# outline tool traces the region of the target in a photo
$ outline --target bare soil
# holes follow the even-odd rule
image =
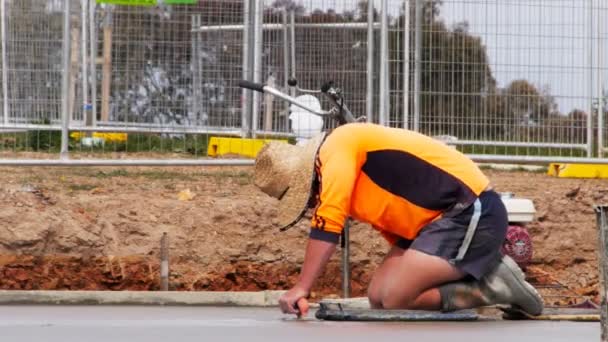
[[[0,289],[110,290],[155,290],[159,288],[159,255],[161,234],[168,233],[170,246],[171,288],[175,290],[247,290],[286,289],[295,282],[301,265],[308,232],[307,221],[282,234],[270,228],[270,222],[276,214],[275,201],[258,190],[251,184],[251,168],[0,168]],[[534,261],[526,270],[529,277],[542,291],[548,304],[572,304],[588,298],[598,301],[597,231],[594,204],[604,204],[608,198],[608,182],[601,180],[557,179],[538,172],[485,170],[498,190],[533,199],[537,210],[536,220],[528,225],[534,241]],[[351,231],[353,295],[363,295],[375,268],[389,247],[374,230],[363,224],[355,224]],[[341,289],[339,253],[337,253],[314,290],[313,297],[339,294]]]

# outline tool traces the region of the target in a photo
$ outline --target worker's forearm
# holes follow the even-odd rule
[[[297,286],[309,292],[311,289],[316,279],[317,279],[328,262],[331,256],[336,251],[336,244],[329,242],[313,239],[309,239],[307,247],[303,266]]]

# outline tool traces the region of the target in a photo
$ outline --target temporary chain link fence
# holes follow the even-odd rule
[[[601,163],[607,149],[605,121],[606,30],[608,3],[601,0],[283,0],[200,0],[180,5],[168,0],[151,1],[153,6],[118,5],[91,0],[0,0],[1,57],[0,108],[0,164],[46,163],[30,159],[51,159],[48,164],[143,164],[210,164],[249,163],[242,160],[208,158],[213,137],[298,139],[293,121],[314,121],[315,117],[273,96],[238,88],[241,79],[267,84],[316,108],[329,106],[323,98],[298,93],[288,80],[295,79],[300,88],[317,89],[330,80],[341,89],[352,113],[370,122],[417,131],[438,138],[481,161],[530,162],[571,161]],[[333,125],[330,119],[324,121],[325,130]]]

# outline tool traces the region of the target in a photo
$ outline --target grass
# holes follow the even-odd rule
[[[129,134],[126,142],[108,142],[103,146],[84,146],[78,140],[70,139],[69,146],[70,152],[105,153],[112,152],[124,152],[133,153],[140,152],[175,153],[193,156],[207,156],[207,151],[209,135],[205,134],[195,135],[169,136],[157,134]],[[36,152],[59,153],[61,146],[61,132],[55,131],[34,130],[26,132],[0,134],[0,150],[10,150],[16,152],[23,152],[25,151]]]
[[[92,184],[69,184],[68,187],[71,191],[90,191],[96,188],[97,188],[97,186]]]
[[[106,179],[118,177],[122,177],[137,178],[141,177],[153,180],[170,179],[177,179],[190,180],[194,179],[189,175],[190,174],[171,171],[163,170],[137,171],[128,171],[125,169],[119,169],[106,172],[102,171],[88,172],[85,171],[85,173],[80,175],[86,176],[93,177],[100,179]]]
[[[237,179],[238,183],[249,184],[251,175],[250,172],[241,170],[235,171],[220,169],[216,171],[184,172],[172,171],[164,169],[158,170],[138,170],[116,169],[108,171],[99,170],[87,168],[74,168],[69,171],[74,175],[99,179],[109,179],[117,177],[134,178],[143,178],[151,180],[171,180],[194,181],[200,178],[206,178],[211,177],[217,179]]]
[[[586,151],[579,149],[565,149],[559,148],[537,147],[526,147],[504,146],[467,145],[457,147],[458,150],[466,154],[486,154],[506,156],[532,156],[555,157],[563,156],[572,157],[586,157]]]
[[[107,172],[102,171],[98,171],[93,175],[97,178],[102,179],[118,177],[126,177],[130,174],[127,170],[123,169],[116,169],[118,170],[114,170]]]
[[[158,134],[129,134],[126,142],[107,142],[105,146],[89,147],[81,145],[78,141],[71,139],[69,145],[70,152],[75,153],[100,154],[116,152],[127,153],[139,153],[181,154],[185,157],[206,157],[209,138],[208,134],[174,136]],[[34,152],[59,153],[61,142],[61,131],[50,131],[36,130],[19,133],[8,133],[0,134],[0,152],[4,150],[19,152],[27,151]],[[570,157],[586,157],[586,151],[580,149],[535,147],[491,146],[481,145],[467,145],[457,146],[458,150],[466,154],[513,156],[513,162],[517,163],[517,156]],[[97,171],[95,177],[100,179],[116,177],[142,177],[150,179],[163,180],[172,179],[193,180],[197,177],[214,177],[221,178],[228,177],[245,178],[232,172],[225,174],[221,172],[190,174],[166,171],[148,171],[134,172],[121,169],[107,172]],[[544,172],[540,170],[532,172]]]
[[[71,139],[69,145],[70,152],[101,153],[117,152],[134,153],[140,152],[155,153],[175,153],[189,156],[202,157],[207,156],[208,143],[210,136],[206,134],[173,136],[157,134],[129,134],[126,142],[107,142],[104,146],[88,147],[83,145],[78,141]],[[17,152],[29,151],[38,152],[59,153],[61,144],[61,132],[36,130],[20,133],[8,133],[0,134],[0,150],[9,150]],[[489,146],[480,144],[481,145],[469,145],[457,146],[458,150],[466,154],[486,154],[516,156],[553,156],[586,157],[586,151],[577,149],[566,149],[538,147]]]
[[[166,170],[137,170],[117,169],[105,171],[88,168],[69,168],[66,174],[61,176],[65,185],[69,190],[74,192],[81,191],[90,191],[100,186],[99,184],[91,184],[85,180],[78,183],[72,180],[65,180],[65,176],[69,175],[99,180],[104,180],[118,177],[135,179],[140,178],[148,180],[156,180],[167,181],[163,188],[173,191],[176,190],[176,181],[185,181],[194,182],[206,178],[210,178],[214,181],[219,182],[230,180],[234,181],[238,185],[243,186],[251,184],[251,173],[246,171],[239,170],[235,171],[220,169],[216,171],[186,172],[182,172]],[[40,180],[39,176],[35,176]]]
[[[252,184],[252,182],[250,178],[238,178],[237,180],[237,184],[243,186],[247,185]]]
[[[193,181],[195,179],[192,174],[176,172],[163,170],[161,171],[151,170],[153,171],[142,171],[134,173],[133,176],[139,178],[144,178],[152,180],[173,180],[175,179]]]
[[[43,181],[43,177],[41,175],[37,174],[28,174],[28,175],[22,178],[21,179],[21,183],[24,184],[36,183],[40,183]]]

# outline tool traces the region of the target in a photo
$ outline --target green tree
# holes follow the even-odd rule
[[[504,91],[504,96],[509,97],[509,106],[507,115],[512,117],[517,121],[523,124],[528,123],[538,124],[557,112],[557,106],[553,98],[545,91],[538,90],[535,86],[526,80],[520,79],[511,82]]]
[[[300,4],[297,3],[293,0],[275,0],[272,5],[273,8],[283,8],[289,11],[294,11],[297,16],[299,16],[303,15],[306,11],[305,7]]]
[[[498,134],[498,128],[489,124],[495,119],[489,109],[492,98],[496,104],[496,83],[489,64],[486,48],[480,38],[468,32],[468,23],[462,22],[449,27],[440,19],[440,9],[442,1],[422,1],[423,8],[421,58],[421,128],[425,133],[433,135],[453,135],[465,139],[489,138]],[[390,41],[391,60],[399,60],[403,58],[401,49],[403,38],[404,14],[407,9],[402,8],[397,20],[391,20]],[[409,78],[410,100],[409,114],[413,113],[413,104],[415,45],[415,5],[409,8],[410,19],[409,36],[410,48],[410,74]],[[391,85],[402,85],[403,63],[395,63],[390,69],[398,71],[392,73]],[[403,110],[401,100],[394,103],[398,114]],[[480,127],[472,127],[473,124]]]
[[[555,133],[555,129],[562,121],[554,99],[549,93],[549,89],[539,89],[528,81],[521,79],[513,81],[503,89],[499,89],[489,98],[489,112],[494,122],[498,123],[495,128],[496,135],[490,138],[497,140],[531,140],[541,142],[549,142],[561,136]]]
[[[369,1],[367,0],[362,0],[358,2],[357,7],[359,22],[367,22],[368,18],[368,6]],[[379,11],[374,7],[373,12],[373,19],[374,21],[378,21],[380,17]]]

